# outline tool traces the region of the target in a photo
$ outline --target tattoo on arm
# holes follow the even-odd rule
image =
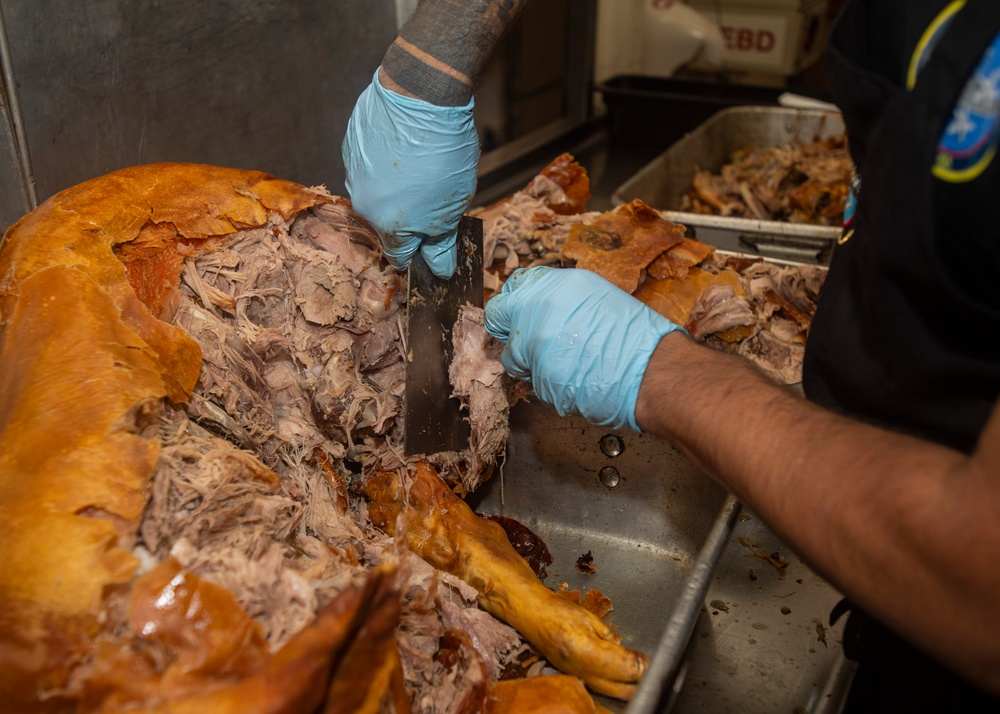
[[[440,105],[459,106],[468,102],[485,65],[497,44],[519,15],[528,0],[423,0],[387,52],[382,62],[381,79],[388,88]]]

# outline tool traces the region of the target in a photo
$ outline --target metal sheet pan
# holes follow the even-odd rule
[[[734,151],[751,146],[770,147],[844,136],[845,130],[841,114],[834,112],[776,107],[734,107],[718,112],[696,129],[686,135],[627,180],[613,192],[612,201],[616,206],[638,199],[659,210],[670,220],[688,226],[690,236],[716,247],[771,257],[786,258],[816,264],[827,264],[840,231],[837,227],[704,215],[676,210],[683,196],[689,190],[696,168],[717,171],[727,162]]]
[[[622,702],[601,698],[601,703],[613,712],[790,712],[801,708],[816,714],[816,703],[836,703],[843,688],[836,678],[842,670],[838,631],[828,627],[828,614],[841,596],[786,547],[756,515],[744,509],[716,483],[668,443],[650,435],[593,426],[576,417],[562,418],[545,405],[535,401],[516,405],[511,412],[512,432],[502,470],[467,500],[474,509],[485,515],[500,514],[516,519],[541,536],[555,558],[545,585],[555,589],[564,583],[572,590],[598,589],[610,598],[615,609],[606,618],[627,644],[656,659],[648,683],[629,708]],[[780,572],[754,553],[779,553],[789,565]],[[576,559],[590,552],[597,572],[589,575],[576,569]]]

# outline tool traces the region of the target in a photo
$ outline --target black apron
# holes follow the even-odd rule
[[[833,30],[826,59],[827,76],[845,118],[851,150],[861,178],[861,188],[850,239],[836,248],[807,344],[802,382],[809,398],[835,411],[971,452],[1000,392],[1000,293],[997,289],[1000,254],[1000,157],[995,158],[984,174],[968,184],[951,186],[931,176],[938,143],[964,85],[1000,27],[1000,4],[993,0],[971,0],[955,16],[910,90],[867,67],[871,42],[878,41],[879,28],[872,29],[873,0],[849,3]]]
[[[955,242],[964,242],[957,255],[977,256],[976,241],[1000,243],[1000,156],[976,179],[982,183],[952,189],[931,175],[940,138],[962,90],[984,52],[1000,30],[1000,4],[993,0],[970,0],[953,19],[910,90],[872,67],[872,43],[883,29],[875,25],[886,18],[886,6],[869,0],[849,3],[832,32],[826,59],[827,73],[836,101],[844,113],[851,149],[862,185],[847,240],[837,247],[808,340],[803,381],[808,398],[841,413],[971,452],[1000,391],[1000,300],[995,295],[1000,262],[991,262],[996,246],[986,245],[986,265],[975,265],[969,273],[993,276],[985,291],[963,279],[962,261],[948,258]],[[856,608],[845,626],[844,654],[860,663],[846,712],[1000,712],[1000,701],[966,683]],[[965,214],[976,191],[992,197],[973,221]],[[991,230],[989,236],[979,236],[976,221]],[[908,3],[898,2],[900,22]]]

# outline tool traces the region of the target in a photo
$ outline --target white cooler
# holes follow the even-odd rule
[[[686,0],[687,4],[710,22],[721,27],[724,44],[720,66],[712,66],[698,60],[690,66],[695,69],[737,71],[784,76],[797,73],[817,60],[821,53],[829,27],[828,0]],[[664,8],[674,4],[663,0],[645,0],[646,23],[644,29],[646,46],[650,47],[669,42],[666,37],[658,38],[657,33],[673,34],[676,29],[656,20]],[[657,74],[654,68],[645,68],[652,73]]]

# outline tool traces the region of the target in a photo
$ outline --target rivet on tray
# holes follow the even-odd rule
[[[616,457],[622,454],[625,449],[624,441],[618,436],[614,434],[608,434],[600,439],[600,449],[607,457]]]
[[[610,488],[614,488],[619,485],[621,478],[617,469],[611,466],[604,466],[599,472],[599,478],[602,484]]]

